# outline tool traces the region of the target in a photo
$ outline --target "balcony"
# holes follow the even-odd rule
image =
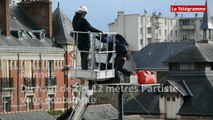
[[[27,87],[36,87],[36,79],[34,78],[24,78],[24,85]]]
[[[187,24],[189,25],[181,25],[181,29],[184,30],[194,30],[195,29],[195,25],[191,24]]]
[[[46,80],[45,83],[46,86],[55,86],[56,84],[56,77],[48,77],[44,80]]]
[[[24,78],[24,85],[22,89],[24,91],[28,93],[29,93],[29,94],[34,92],[34,89],[36,89],[36,78]]]
[[[55,94],[56,92],[56,77],[47,77],[45,80],[45,88],[48,94]]]
[[[0,78],[0,89],[3,90],[13,90],[14,88],[14,82],[13,78],[3,77],[4,78]]]

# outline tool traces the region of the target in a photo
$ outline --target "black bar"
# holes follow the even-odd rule
[[[123,93],[121,89],[121,86],[119,86],[118,100],[118,109],[119,111],[118,116],[119,120],[123,120]]]
[[[92,90],[93,88],[93,81],[91,80],[89,80],[88,83],[89,90]]]

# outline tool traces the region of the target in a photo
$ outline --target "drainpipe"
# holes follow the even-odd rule
[[[41,53],[39,53],[39,74],[40,88],[40,95],[39,93],[40,100],[40,104],[39,102],[40,106],[39,106],[41,110],[42,108],[42,72],[41,59]]]
[[[19,113],[20,111],[20,55],[21,54],[17,53],[18,61],[18,69],[17,73],[18,71],[17,76],[18,80],[17,81],[17,95],[18,109]]]

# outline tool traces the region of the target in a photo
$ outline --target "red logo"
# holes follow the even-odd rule
[[[206,12],[207,11],[207,7],[204,5],[171,5],[170,10],[172,12]]]

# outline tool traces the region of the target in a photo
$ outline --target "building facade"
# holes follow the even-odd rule
[[[0,113],[11,113],[25,111],[60,110],[65,110],[73,106],[73,102],[72,97],[74,93],[72,85],[80,82],[76,80],[71,80],[70,70],[66,68],[71,65],[71,50],[69,49],[72,45],[72,38],[63,38],[64,42],[60,44],[61,39],[54,37],[59,33],[52,28],[57,24],[53,25],[52,4],[52,0],[43,0],[37,1],[31,0],[19,2],[18,4],[10,4],[10,1],[6,0],[1,0],[0,3],[0,64]],[[68,23],[67,27],[69,33],[72,28],[71,23]]]
[[[179,17],[177,13],[175,13],[174,17],[166,17],[164,16],[160,13],[153,13],[152,15],[148,15],[146,11],[145,10],[143,14],[124,14],[124,12],[123,11],[119,11],[117,17],[114,22],[108,24],[109,30],[110,31],[116,32],[123,35],[130,44],[130,50],[134,51],[138,51],[139,50],[151,42],[168,42],[181,41],[194,40],[198,41],[202,39],[206,35],[202,28],[201,29],[201,24],[207,21],[203,21],[203,17],[198,17],[197,13],[196,15],[195,13],[195,17],[184,17],[180,16]],[[213,22],[213,18],[210,17],[210,13],[207,14],[209,21]],[[213,40],[213,36],[211,32],[208,37],[209,37],[211,42]]]

